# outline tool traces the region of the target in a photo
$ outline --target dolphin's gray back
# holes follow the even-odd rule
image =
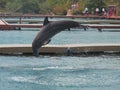
[[[47,25],[42,29],[45,29],[40,32],[44,32],[44,31],[48,33],[48,34],[53,36],[61,31],[65,30],[65,29],[77,27],[79,26],[79,23],[74,21],[57,21],[53,22]]]
[[[52,25],[57,27],[57,25],[59,29],[62,30],[69,28],[72,28],[80,26],[79,25],[79,23],[74,21],[70,21],[64,20],[66,21],[62,20],[64,21],[59,21],[51,23]]]

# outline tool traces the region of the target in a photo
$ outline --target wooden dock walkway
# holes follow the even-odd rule
[[[73,18],[71,19],[78,18],[86,18],[99,19],[116,19],[116,20],[120,19],[120,16],[110,16],[112,17],[106,16],[92,15],[72,15],[68,16],[64,15],[47,15],[33,14],[22,14],[16,15],[18,14],[14,15],[16,14],[13,15],[1,14],[0,13],[0,17],[5,18],[17,18],[15,17],[20,18],[43,18],[47,16],[51,18]]]
[[[86,25],[90,28],[95,28],[99,30],[100,31],[102,31],[102,29],[116,29],[120,29],[120,25],[116,24],[115,25],[111,24],[103,24],[105,25],[101,24],[88,24],[90,25]],[[115,31],[116,31],[117,30],[115,30]]]
[[[42,24],[10,24],[8,23],[4,20],[0,20],[0,30],[17,30],[15,29],[20,30],[22,28],[40,28],[44,25]],[[119,24],[115,25],[117,24],[88,24],[90,25],[86,24],[88,27],[93,28],[97,28],[99,30],[108,28],[107,29],[115,28],[113,29],[120,29],[120,25]],[[84,25],[85,25],[85,24],[84,23]]]
[[[0,30],[14,30],[18,29],[19,30],[21,28],[40,28],[44,25],[40,24],[10,24],[8,23],[4,20],[0,20]]]
[[[93,20],[79,19],[71,19],[69,20],[74,20],[80,23],[81,24],[100,24],[104,23],[111,24],[120,24],[120,20],[108,20],[104,19],[100,20]],[[11,23],[21,23],[19,24],[23,23],[34,24],[38,23],[36,24],[40,23],[43,23],[43,20],[35,19],[20,19],[22,20],[16,19],[9,19],[11,20],[7,19],[6,18],[6,22]],[[63,20],[65,19],[60,19]],[[55,20],[50,20],[53,21]]]
[[[73,54],[77,54],[86,53],[84,54],[91,53],[99,53],[103,52],[101,53],[110,52],[120,52],[120,44],[72,44],[70,45],[46,45],[40,48],[40,54],[68,54],[66,55]],[[8,45],[1,44],[0,47],[0,54],[32,54],[32,48],[31,46],[33,45],[29,44],[6,44]]]

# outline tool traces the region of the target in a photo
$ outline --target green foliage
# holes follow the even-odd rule
[[[17,12],[26,13],[33,13],[34,15],[34,13],[38,14],[39,12],[39,5],[38,0],[33,0],[35,1],[31,0],[26,0],[28,1],[24,1],[22,4],[20,9],[18,10],[17,11]]]
[[[4,9],[7,2],[7,0],[6,1],[4,0],[0,0],[0,9]]]
[[[5,8],[5,10],[10,13],[13,12],[11,13],[15,12],[13,13],[17,12],[17,9],[18,11],[21,7],[22,6],[18,3],[20,3],[19,0],[10,0],[6,3]]]
[[[72,11],[72,14],[82,14],[85,8],[85,4],[83,0],[80,0],[76,2],[80,5],[78,9]]]
[[[53,13],[60,15],[64,14],[65,16],[69,7],[70,0],[63,0],[59,1],[61,0],[56,0],[56,3],[53,8]]]
[[[107,5],[112,4],[118,5],[117,6],[119,9],[120,7],[120,2],[119,2],[120,0],[0,0],[0,12],[2,13],[6,12],[4,13],[22,13],[37,14],[50,14],[51,12],[58,15],[64,15],[66,14],[68,9],[70,8],[72,4],[74,4],[78,2],[80,5],[80,7],[72,12],[75,13],[79,13],[84,12],[82,11],[86,8],[84,7],[88,7],[91,14],[91,11],[95,10],[96,7],[100,8],[105,7],[107,7]],[[118,8],[119,12],[117,13],[120,13],[120,11]]]

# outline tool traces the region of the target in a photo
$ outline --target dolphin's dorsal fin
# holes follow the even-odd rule
[[[49,17],[45,17],[43,25],[47,25],[49,23],[48,18]]]

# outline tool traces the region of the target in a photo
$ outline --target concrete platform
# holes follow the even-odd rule
[[[72,44],[70,45],[46,45],[40,48],[40,54],[74,54],[89,53],[99,53],[104,52],[102,53],[107,52],[111,52],[109,53],[114,52],[120,52],[120,44]],[[32,51],[31,44],[6,44],[8,45],[1,44],[0,47],[0,54],[32,54]]]

